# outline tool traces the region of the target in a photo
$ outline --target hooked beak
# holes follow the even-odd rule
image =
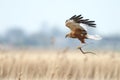
[[[68,33],[65,37],[66,39],[68,37]]]

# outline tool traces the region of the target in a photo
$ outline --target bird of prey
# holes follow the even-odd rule
[[[100,36],[96,35],[89,35],[85,27],[84,27],[80,24],[84,24],[88,26],[88,27],[92,27],[95,28],[96,26],[95,21],[92,21],[88,19],[83,19],[82,15],[77,15],[79,16],[75,15],[70,18],[71,19],[66,20],[65,25],[72,31],[64,37],[68,38],[66,37],[72,38],[76,38],[80,40],[81,42],[81,43],[85,44],[86,43],[85,40],[86,39],[100,40],[102,38]]]

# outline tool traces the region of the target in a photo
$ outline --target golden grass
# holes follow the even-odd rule
[[[100,52],[96,55],[88,54],[84,55],[82,54],[78,51],[72,51],[62,52],[52,51],[36,50],[38,51],[33,50],[21,51],[18,50],[14,51],[0,52],[0,80],[120,80],[120,54],[115,53],[111,54],[113,53],[108,52],[108,54],[102,54],[102,52]]]

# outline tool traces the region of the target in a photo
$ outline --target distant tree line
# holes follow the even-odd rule
[[[30,47],[28,46],[35,47],[52,47],[50,46],[54,47],[52,46],[57,47],[55,46],[60,47],[64,47],[68,46],[72,47],[73,45],[75,46],[80,44],[81,43],[77,40],[71,39],[65,39],[65,34],[67,34],[63,31],[57,28],[54,28],[50,30],[45,31],[43,30],[39,30],[41,31],[31,34],[27,34],[24,30],[17,28],[13,28],[15,29],[11,29],[7,31],[4,35],[5,36],[0,36],[0,44],[2,45],[6,45],[18,47],[24,47],[22,46]],[[102,47],[100,48],[107,46],[120,46],[120,37],[116,35],[112,35],[114,36],[104,36],[102,40],[98,41],[94,42],[96,41],[93,42],[96,47]]]

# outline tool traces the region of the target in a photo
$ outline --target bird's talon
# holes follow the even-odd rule
[[[78,47],[76,48],[79,49],[82,47],[80,46]]]

